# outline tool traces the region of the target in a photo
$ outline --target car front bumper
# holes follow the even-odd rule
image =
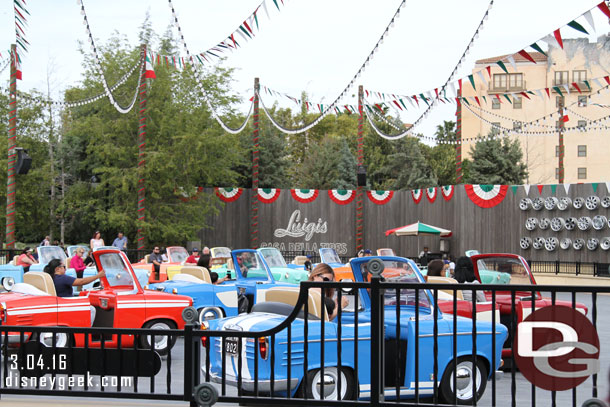
[[[250,392],[254,392],[255,388],[255,381],[251,378],[241,378],[241,389]],[[280,380],[274,380],[273,385],[273,391],[288,391],[288,379],[282,379]],[[271,380],[262,380],[258,379],[258,391],[262,393],[271,393]],[[238,380],[236,376],[227,374],[225,376],[225,383],[231,386],[238,387]],[[213,383],[222,383],[222,378],[220,375],[210,372],[210,378]],[[291,378],[290,383],[290,390],[294,390],[299,385],[299,378]],[[206,375],[205,367],[201,368],[204,378]]]

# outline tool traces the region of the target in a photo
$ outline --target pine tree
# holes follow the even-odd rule
[[[470,166],[468,177],[465,179],[467,183],[482,184],[503,184],[514,185],[523,184],[527,176],[527,170],[526,165],[522,162],[523,154],[519,142],[506,137],[491,139],[477,143],[471,150],[471,154],[472,162]]]

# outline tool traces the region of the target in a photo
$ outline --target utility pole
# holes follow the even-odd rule
[[[253,118],[253,141],[252,164],[252,179],[251,202],[251,248],[254,249],[258,248],[258,209],[258,195],[259,173],[259,152],[260,148],[259,139],[259,88],[260,90],[259,78],[255,78],[254,81]]]
[[[145,233],[142,224],[145,220],[145,151],[146,137],[147,115],[147,81],[145,68],[142,73],[143,74],[139,91],[139,116],[138,139],[139,150],[138,155],[138,187],[137,218],[139,223],[137,231],[136,242],[136,247],[139,252],[145,250]],[[146,44],[141,44],[141,63],[146,64],[147,49]]]
[[[358,147],[357,149],[358,175],[356,202],[356,253],[363,248],[364,220],[364,212],[363,208],[364,204],[364,195],[363,190],[366,185],[365,175],[363,163],[364,163],[364,153],[363,149],[364,131],[363,132],[364,121],[363,102],[364,98],[363,87],[361,84],[358,89],[358,110],[359,114],[358,121]],[[364,172],[364,177],[361,177],[360,172]]]
[[[17,112],[17,56],[16,44],[11,44],[11,62],[9,92],[9,118],[8,141],[7,180],[7,195],[6,218],[6,230],[5,237],[6,249],[14,249],[15,243],[15,215],[16,173],[15,169],[16,161],[16,128],[17,124],[16,120]]]
[[[565,149],[564,142],[564,96],[560,96],[558,104],[559,121],[558,132],[559,138],[559,142],[558,173],[559,171],[558,178],[559,178],[558,182],[563,185],[564,181],[564,175],[565,171],[564,166],[564,153]]]

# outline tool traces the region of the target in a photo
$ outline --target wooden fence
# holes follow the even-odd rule
[[[577,240],[595,238],[599,241],[610,236],[608,221],[610,210],[601,203],[610,204],[608,183],[591,184],[527,186],[497,186],[491,190],[485,186],[457,186],[414,191],[393,191],[391,198],[384,203],[380,190],[373,197],[365,196],[364,211],[364,247],[373,250],[386,247],[394,249],[398,255],[414,256],[427,245],[431,252],[441,252],[441,238],[434,236],[407,237],[385,236],[386,230],[418,221],[452,230],[453,235],[445,240],[449,254],[455,257],[463,255],[466,250],[475,249],[481,252],[503,252],[518,253],[529,259],[544,261],[570,261],[607,263],[610,252],[602,249],[589,250],[586,246],[576,251],[571,244],[567,250],[558,246],[553,250],[520,247],[520,240],[527,236],[533,241],[538,237]],[[321,247],[334,247],[340,255],[355,256],[356,201],[348,198],[354,191],[332,191],[296,190],[283,189],[278,192],[263,190],[265,200],[259,203],[259,241],[261,246],[274,246],[284,251],[316,251]],[[209,246],[248,247],[250,240],[250,201],[254,198],[251,190],[243,189],[237,199],[224,203],[218,215],[208,219],[208,226],[200,231],[201,244]],[[595,217],[606,222],[600,231],[591,226],[586,230],[575,229],[554,231],[551,227],[526,230],[527,218],[535,218],[538,224],[542,219]],[[583,205],[579,210],[571,203],[564,211],[557,208],[535,210],[530,206],[525,210],[520,209],[520,203],[525,197],[531,200],[568,197],[573,201],[577,198],[589,199],[589,204],[598,202],[594,210]],[[206,196],[226,200],[222,189],[205,188]]]

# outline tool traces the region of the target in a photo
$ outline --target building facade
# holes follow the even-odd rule
[[[472,75],[476,88],[466,81],[462,85],[462,97],[466,98],[462,111],[462,149],[465,159],[470,156],[471,147],[477,142],[477,138],[493,135],[506,136],[519,141],[523,152],[523,160],[528,170],[528,184],[548,184],[557,183],[559,179],[559,137],[560,125],[563,120],[564,149],[564,183],[598,182],[608,179],[610,143],[610,123],[604,119],[610,115],[610,96],[608,76],[610,69],[610,36],[601,36],[595,43],[585,39],[564,39],[563,48],[550,46],[546,54],[534,52],[530,53],[533,62],[518,54],[513,55],[514,63],[507,61],[507,55],[477,60]],[[561,103],[564,107],[563,116],[559,114]],[[504,70],[497,61],[503,61]]]

